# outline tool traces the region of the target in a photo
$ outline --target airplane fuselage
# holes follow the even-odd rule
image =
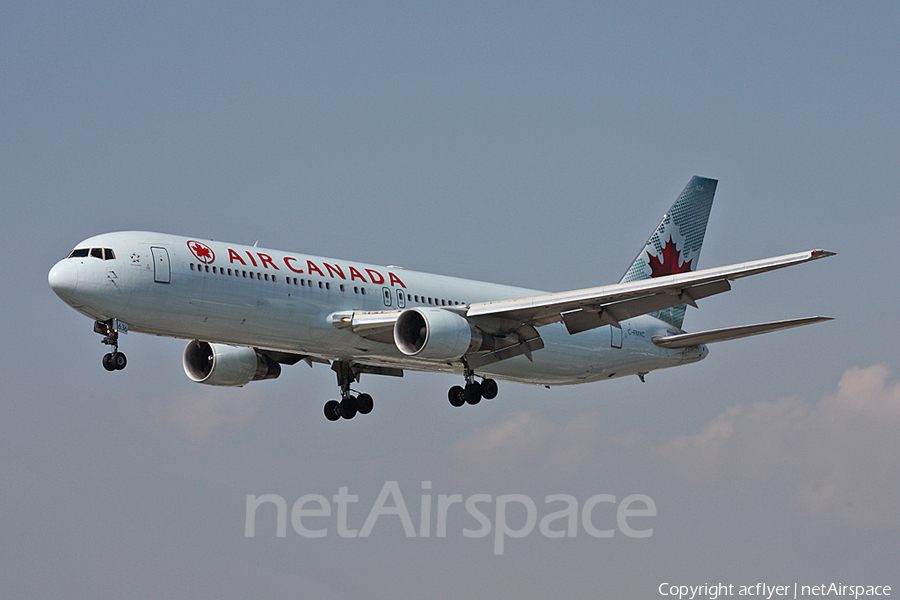
[[[76,248],[89,250],[86,256],[71,256],[54,265],[48,278],[56,293],[76,310],[100,322],[115,319],[127,323],[129,331],[302,355],[330,361],[357,361],[390,368],[463,373],[460,362],[423,359],[403,354],[395,344],[367,339],[333,324],[337,315],[353,312],[401,310],[416,307],[440,308],[462,314],[470,303],[536,296],[540,291],[375,265],[159,233],[131,231],[104,234],[82,241]],[[544,385],[575,384],[637,374],[697,361],[708,354],[705,345],[667,350],[652,343],[652,338],[680,333],[680,329],[646,314],[621,322],[621,328],[607,325],[572,335],[561,322],[539,327],[545,346],[530,357],[518,356],[478,368],[479,375],[510,381]]]

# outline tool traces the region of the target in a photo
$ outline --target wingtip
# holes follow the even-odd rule
[[[836,255],[836,252],[834,252],[822,249],[817,249],[812,251],[811,252],[811,258],[815,259],[828,257]]]

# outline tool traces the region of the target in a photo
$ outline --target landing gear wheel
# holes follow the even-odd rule
[[[476,382],[471,382],[466,384],[464,391],[465,402],[471,405],[476,405],[482,400],[482,394],[481,385]]]
[[[339,406],[340,416],[346,419],[351,419],[357,415],[356,397],[350,396],[341,401]]]
[[[356,399],[356,409],[358,413],[364,415],[368,414],[372,411],[374,406],[374,402],[372,396],[366,393],[361,393]]]
[[[324,407],[324,413],[326,418],[330,421],[334,421],[338,420],[341,416],[340,411],[340,403],[336,400],[329,400]]]
[[[495,398],[498,394],[498,386],[495,380],[491,379],[484,379],[481,384],[481,393],[484,399],[491,400]]]
[[[103,356],[102,361],[103,367],[108,371],[112,371],[116,370],[116,366],[113,362],[113,353],[108,353]]]
[[[455,407],[460,407],[466,402],[465,397],[465,390],[460,386],[456,385],[456,386],[451,387],[448,393],[448,396],[450,404]]]
[[[114,366],[115,370],[121,370],[125,368],[127,364],[127,359],[124,353],[118,352],[114,352],[112,355],[111,362]]]
[[[336,361],[332,362],[331,369],[335,372],[340,390],[340,401],[335,401],[338,407],[334,409],[336,416],[334,420],[339,418],[352,419],[358,414],[368,414],[373,410],[374,402],[371,395],[363,393],[356,397],[351,389],[352,382],[359,381],[360,374],[364,369],[360,365],[355,365],[350,361]],[[326,417],[329,411],[326,407]]]

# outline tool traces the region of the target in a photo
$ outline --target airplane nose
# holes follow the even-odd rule
[[[51,288],[59,297],[65,301],[69,300],[74,296],[78,281],[77,261],[65,259],[56,264],[51,270],[48,275],[48,281]]]

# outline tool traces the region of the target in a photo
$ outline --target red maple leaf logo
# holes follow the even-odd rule
[[[651,255],[648,251],[649,263],[651,270],[651,278],[687,272],[691,271],[691,264],[693,259],[680,265],[681,255],[670,234],[669,241],[663,246],[661,254],[662,260],[659,257]]]
[[[199,261],[206,264],[213,263],[215,256],[211,248],[208,246],[199,242],[193,241],[189,241],[187,244],[190,250]]]

